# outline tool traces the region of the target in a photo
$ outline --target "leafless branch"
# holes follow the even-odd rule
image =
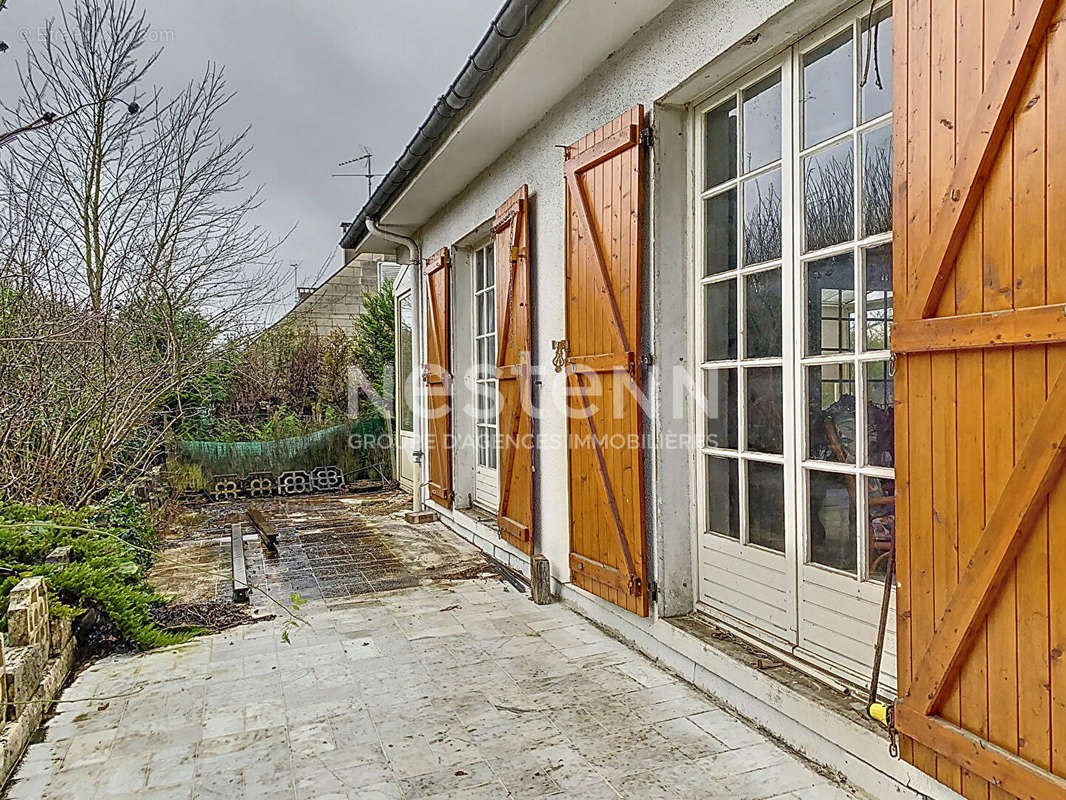
[[[225,351],[240,344],[249,318],[277,292],[276,237],[251,222],[260,196],[245,189],[248,130],[227,136],[218,121],[230,98],[221,68],[213,65],[177,94],[142,88],[160,52],[145,52],[150,28],[131,0],[76,0],[29,48],[19,74],[21,97],[4,111],[12,122],[0,155],[0,476],[0,495],[81,502],[119,482],[138,478],[151,468],[180,411],[182,392]],[[42,109],[72,109],[45,121]]]

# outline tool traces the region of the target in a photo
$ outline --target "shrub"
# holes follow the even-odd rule
[[[114,498],[101,505],[72,510],[63,506],[33,507],[17,503],[0,504],[0,574],[5,575],[0,587],[0,626],[6,630],[6,614],[11,589],[24,577],[44,576],[50,594],[52,615],[73,617],[90,606],[106,614],[126,641],[142,650],[186,641],[199,631],[164,631],[151,620],[151,606],[166,604],[169,598],[154,591],[146,579],[156,535],[142,506],[128,498]],[[72,563],[68,565],[44,564],[45,559],[52,550],[61,546],[72,547]]]

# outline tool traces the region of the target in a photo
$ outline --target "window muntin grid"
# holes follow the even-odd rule
[[[698,226],[699,275],[697,345],[706,405],[697,424],[703,437],[699,484],[703,487],[702,532],[785,553],[787,537],[797,537],[798,555],[807,563],[866,579],[883,574],[885,539],[893,527],[892,396],[887,334],[891,318],[891,9],[885,4],[874,11],[877,84],[859,85],[865,62],[868,16],[864,13],[789,51],[786,57],[698,110],[696,128],[701,141]],[[765,103],[758,147],[746,147],[748,96],[765,97],[767,84],[779,87],[782,149],[765,157]],[[752,415],[766,419],[766,394],[772,394],[783,418],[780,441],[752,428]],[[776,197],[769,206],[772,236],[751,237],[752,220],[768,218],[766,196]],[[781,534],[772,536],[749,518],[753,502],[767,520],[774,519]],[[751,197],[762,198],[763,214],[751,214]],[[752,403],[753,387],[770,387]],[[795,503],[796,515],[777,513]],[[771,479],[762,464],[781,471]]]
[[[477,465],[482,468],[496,470],[498,465],[497,418],[496,341],[496,310],[494,244],[491,242],[473,252],[474,282],[473,302],[474,308],[474,335]]]

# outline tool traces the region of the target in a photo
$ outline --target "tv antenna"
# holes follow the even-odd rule
[[[373,173],[372,168],[373,153],[365,146],[363,146],[364,154],[339,163],[337,166],[342,167],[361,162],[365,162],[366,171],[362,173],[335,173],[330,177],[365,178],[367,181],[368,193],[368,201],[373,192],[373,179],[377,177],[382,177],[382,174]]]

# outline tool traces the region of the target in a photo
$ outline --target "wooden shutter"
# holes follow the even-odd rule
[[[427,393],[427,431],[426,456],[430,499],[450,509],[453,497],[451,449],[452,445],[451,416],[451,391],[452,387],[450,333],[450,274],[448,249],[444,248],[426,260],[424,273],[426,285],[426,360],[422,371]]]
[[[640,370],[642,289],[641,285],[643,148],[641,142],[643,107],[637,107],[567,148],[564,166],[568,204],[566,295],[566,339],[557,349],[556,367],[566,371],[569,401],[570,577],[574,584],[643,617],[648,613],[641,411],[638,404],[642,378]]]
[[[500,462],[500,488],[497,521],[501,537],[527,554],[533,553],[533,476],[534,466],[532,400],[532,382],[531,267],[529,237],[528,186],[523,186],[497,210],[494,221],[496,294],[498,327],[497,334],[498,423]]]
[[[1066,127],[1066,18],[1058,0],[961,0],[955,4],[915,0],[895,3],[895,301],[897,504],[899,701],[895,715],[903,757],[968,798],[1066,798],[1066,484],[1062,477],[1066,437],[1066,229]]]

